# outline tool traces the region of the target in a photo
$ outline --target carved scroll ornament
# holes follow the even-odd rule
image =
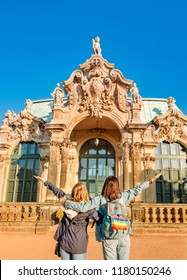
[[[102,117],[104,111],[112,111],[115,104],[119,110],[125,112],[129,110],[127,100],[127,94],[131,87],[132,81],[125,79],[119,70],[114,70],[113,65],[109,63],[99,55],[93,55],[90,59],[80,66],[80,70],[74,71],[70,77],[71,78],[63,83],[64,88],[68,94],[68,102],[67,106],[63,110],[63,112],[68,112],[76,106],[78,111],[81,112],[88,111],[91,117]]]

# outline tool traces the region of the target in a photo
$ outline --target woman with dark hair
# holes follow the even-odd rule
[[[127,217],[127,206],[142,190],[147,188],[155,180],[162,174],[160,173],[148,181],[143,182],[142,184],[134,188],[124,192],[121,192],[118,178],[114,176],[107,177],[104,183],[102,191],[100,195],[96,196],[89,201],[80,203],[66,200],[65,205],[66,208],[70,208],[74,210],[79,212],[83,212],[96,208],[98,211],[101,218],[100,219],[101,224],[96,223],[96,237],[97,241],[102,241],[103,256],[105,260],[125,260],[129,259],[130,247],[130,233],[131,229],[130,227],[130,223],[127,222],[127,226],[126,230],[116,230],[113,235],[108,234],[108,237],[104,233],[104,218],[108,212],[108,205],[112,203],[117,202],[119,206],[123,205],[125,214]]]

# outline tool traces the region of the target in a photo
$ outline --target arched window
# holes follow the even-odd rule
[[[102,189],[104,182],[107,176],[115,175],[115,151],[112,145],[107,141],[100,138],[98,144],[95,143],[94,138],[84,143],[80,151],[80,164],[79,179],[84,182],[87,186],[89,192],[90,198],[100,193]]]
[[[186,151],[184,147],[177,143],[170,143],[162,142],[157,146],[156,151],[156,168],[157,172],[162,171],[162,176],[156,180],[156,187],[157,203],[187,203],[187,166]]]
[[[34,177],[34,175],[39,175],[39,162],[40,152],[39,148],[37,144],[33,142],[27,143],[20,143],[13,152],[11,156],[11,161],[7,188],[6,199],[7,202],[36,202],[37,198],[37,181]]]

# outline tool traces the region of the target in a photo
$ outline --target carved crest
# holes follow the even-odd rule
[[[79,112],[89,111],[90,117],[102,117],[104,111],[113,111],[114,105],[123,112],[127,112],[129,108],[127,101],[127,94],[132,86],[132,81],[125,79],[119,70],[115,70],[113,64],[111,64],[100,55],[91,55],[93,56],[84,63],[85,64],[80,65],[80,70],[75,70],[67,81],[63,82],[63,86],[68,95],[68,104],[63,109],[63,113],[68,112],[76,107]]]
[[[44,128],[44,121],[32,115],[30,111],[32,105],[32,101],[28,100],[25,102],[26,108],[22,111],[15,117],[14,118],[15,114],[13,111],[7,110],[9,111],[5,114],[5,118],[2,124],[2,128],[7,130],[8,131],[8,135],[7,142],[10,142],[19,139],[20,139],[20,141],[43,140],[46,136],[46,132]]]
[[[152,132],[153,138],[157,141],[164,141],[172,143],[173,142],[177,142],[178,140],[185,141],[187,140],[187,133],[184,129],[184,125],[185,125],[187,121],[187,117],[183,115],[180,111],[176,110],[170,109],[167,113],[162,116],[158,116],[153,119],[153,122],[159,127],[154,131]]]

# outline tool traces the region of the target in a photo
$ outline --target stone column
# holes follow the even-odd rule
[[[71,142],[71,140],[69,139],[64,140],[61,147],[61,168],[60,181],[61,189],[62,189],[66,192],[70,193],[73,186],[78,180],[78,166],[77,161],[78,163],[78,157],[76,149],[77,143],[78,142]]]
[[[48,180],[49,162],[49,153],[50,145],[47,143],[42,143],[38,146],[40,146],[40,167],[41,165],[40,172],[40,176],[46,180]],[[45,202],[46,198],[47,189],[43,184],[43,183],[38,182],[38,201],[41,202]]]
[[[142,179],[141,172],[142,172],[141,167],[141,153],[143,145],[143,144],[139,142],[136,142],[131,144],[131,160],[132,164],[133,182],[133,187],[139,186],[138,185],[142,183],[141,177]],[[136,197],[135,200],[136,201],[142,201],[142,193]]]
[[[1,173],[0,180],[0,201],[5,201],[6,199],[6,193],[8,177],[9,172],[9,168],[11,160],[10,157],[4,155],[0,157],[0,175]]]
[[[60,163],[60,151],[61,143],[56,141],[52,141],[50,144],[50,153],[49,162],[48,179],[46,179],[50,182],[51,182],[58,187],[60,187],[59,185],[59,181]],[[47,189],[46,197],[46,201],[48,202],[52,201],[56,201],[57,198],[55,197],[51,191]]]
[[[120,144],[122,158],[123,168],[123,191],[125,191],[129,190],[130,186],[129,185],[129,144],[127,141]]]

